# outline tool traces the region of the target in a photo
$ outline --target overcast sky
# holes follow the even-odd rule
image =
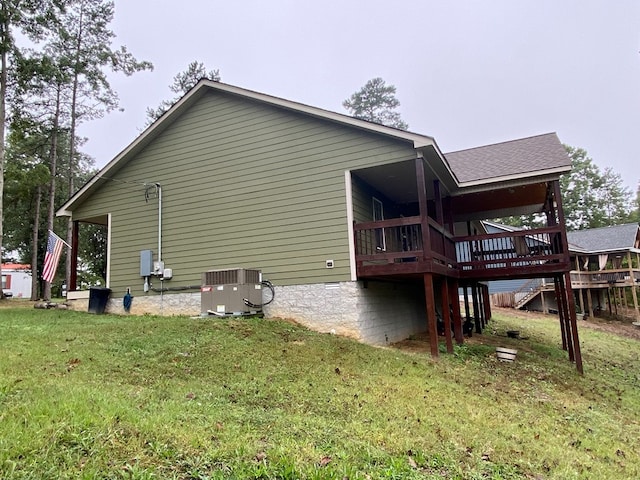
[[[125,112],[114,112],[102,119],[85,124],[80,133],[90,138],[84,150],[96,159],[97,166],[103,166],[138,136],[145,122],[145,109],[173,96],[168,89],[173,77],[194,60],[202,61],[208,69],[218,69],[225,83],[343,113],[342,101],[372,78],[378,76],[396,87],[402,116],[412,131],[433,136],[445,152],[555,131],[563,143],[584,148],[601,168],[610,167],[623,176],[626,185],[635,192],[640,176],[640,0],[399,0],[391,1],[373,0],[231,0],[116,0],[116,17],[111,26],[117,36],[114,46],[125,45],[137,58],[151,61],[156,69],[129,77],[112,75],[112,86],[118,92]]]

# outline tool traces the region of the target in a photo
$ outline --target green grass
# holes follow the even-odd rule
[[[229,479],[422,479],[427,478],[492,479],[631,479],[640,477],[640,353],[639,342],[585,329],[580,330],[586,374],[580,377],[559,346],[559,323],[551,318],[536,317],[526,320],[501,316],[492,320],[486,332],[434,362],[425,352],[374,348],[337,336],[318,334],[289,323],[259,319],[207,319],[101,316],[69,311],[2,308],[0,314],[0,478]],[[497,363],[493,350],[496,344],[519,349],[516,363]],[[507,339],[504,331],[518,328],[525,340]]]

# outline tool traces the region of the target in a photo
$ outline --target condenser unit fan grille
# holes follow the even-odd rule
[[[210,285],[251,284],[260,284],[260,270],[234,269],[230,269],[228,270],[212,270],[203,273],[203,285]]]

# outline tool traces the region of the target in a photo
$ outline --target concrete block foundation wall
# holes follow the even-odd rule
[[[275,302],[265,307],[264,312],[266,316],[292,319],[315,331],[330,332],[350,337],[371,345],[384,345],[404,339],[413,334],[426,330],[426,310],[422,285],[409,285],[367,281],[333,283],[290,286],[275,286]]]
[[[423,285],[360,281],[287,286],[275,286],[275,300],[264,308],[265,317],[290,319],[315,331],[337,334],[350,337],[371,345],[384,345],[405,339],[413,334],[425,331],[427,324]],[[162,295],[134,296],[129,314],[140,315],[147,314],[200,316],[200,292],[184,293],[169,293]],[[125,314],[122,297],[109,298],[105,313]],[[88,298],[67,301],[71,309],[84,311],[88,310]]]

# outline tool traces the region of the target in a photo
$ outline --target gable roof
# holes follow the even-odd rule
[[[56,212],[56,216],[70,216],[74,206],[87,198],[112,175],[157,137],[199,99],[208,92],[215,91],[237,96],[324,120],[410,143],[416,149],[429,148],[442,160],[440,168],[436,166],[442,179],[449,178],[452,184],[462,188],[475,186],[486,189],[496,182],[508,181],[559,174],[570,170],[571,164],[563,147],[554,133],[455,152],[443,156],[433,137],[406,131],[269,95],[219,82],[203,79],[180,99],[65,202]]]
[[[202,79],[157,120],[146,129],[130,144],[82,187],[63,205],[56,211],[58,216],[70,216],[73,204],[87,197],[93,190],[106,181],[104,178],[115,172],[124,164],[164,131],[170,125],[186,110],[209,91],[217,91],[238,96],[325,120],[412,143],[414,148],[433,147],[441,158],[442,154],[433,137],[410,132],[360,119],[353,117],[273,96],[238,87],[220,82]]]
[[[571,162],[567,153],[555,133],[545,134],[448,153],[445,156],[461,187],[470,186],[485,183],[489,180],[496,182],[507,179],[531,176],[531,171],[536,171],[539,175],[564,173],[570,170]]]
[[[636,243],[640,227],[637,223],[626,224],[597,228],[567,232],[567,238],[569,243],[580,247],[584,250],[593,253],[617,251],[639,251]]]

